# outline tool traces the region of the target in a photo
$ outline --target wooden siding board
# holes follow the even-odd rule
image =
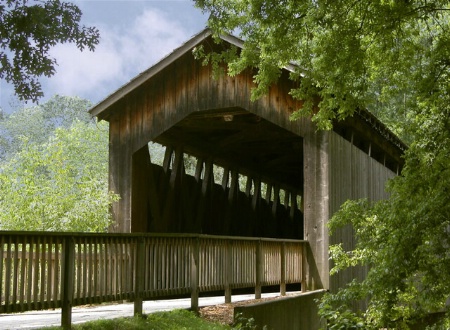
[[[384,189],[386,180],[396,175],[394,173],[363,151],[354,146],[338,134],[333,132],[330,137],[330,216],[334,214],[346,200],[351,199],[369,198],[374,201],[386,198],[388,196]],[[335,290],[340,287],[349,282],[354,278],[363,278],[366,274],[368,269],[361,267],[342,272],[330,278],[330,286],[331,290]],[[330,239],[330,244],[336,244],[343,243],[345,249],[353,249],[355,245],[353,229],[349,226],[337,230]]]
[[[153,114],[154,112],[151,138],[154,139],[158,135],[162,133],[165,129],[164,124],[165,112],[164,114],[165,108],[165,100],[164,95],[165,87],[163,83],[160,79],[160,75],[159,74],[156,80],[155,78],[155,83],[153,91]]]
[[[211,77],[211,70],[210,66],[199,66],[197,71],[198,91],[198,110],[208,110],[209,108],[210,95]]]
[[[137,104],[138,100],[137,92],[130,94],[128,102],[129,106],[127,108],[129,113],[130,119],[129,118],[130,124],[130,129],[129,127],[130,133],[130,146],[132,150],[136,150],[137,146],[140,141],[139,129],[142,124],[142,116],[141,118],[142,111],[142,107]]]
[[[153,99],[152,93],[153,83],[148,83],[143,86],[143,91],[142,95],[143,99],[142,104],[143,109],[142,120],[143,120],[142,127],[142,140],[140,144],[144,143],[147,144],[151,139],[151,135],[152,127],[154,123],[154,117],[153,119],[154,114]]]
[[[176,79],[176,74],[178,67],[176,61],[170,65],[169,69],[166,74],[162,77],[164,81],[164,91],[163,89],[164,97],[164,129],[167,129],[172,123],[176,122],[177,116],[176,96],[177,92]]]
[[[186,85],[187,89],[186,98],[187,98],[186,103],[186,110],[191,113],[199,110],[199,95],[198,91],[199,87],[199,72],[201,64],[197,61],[193,59],[192,55],[188,58],[186,58],[185,66],[187,70]]]
[[[235,77],[235,94],[236,104],[242,108],[245,109],[249,109],[250,107],[250,102],[251,102],[249,97],[250,95],[251,85],[250,87],[249,81],[251,78],[251,74],[250,76],[249,70],[245,70],[240,74]]]
[[[175,87],[176,91],[175,98],[175,105],[176,111],[184,114],[184,115],[188,114],[190,110],[187,106],[188,102],[187,103],[188,85],[189,65],[184,56],[178,64],[177,63],[176,72]]]

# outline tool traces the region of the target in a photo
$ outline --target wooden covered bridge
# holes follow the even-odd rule
[[[242,47],[242,42],[233,36],[223,36],[219,45],[213,41],[210,30],[206,29],[192,38],[161,61],[132,80],[92,109],[89,113],[110,123],[110,189],[119,194],[122,199],[113,206],[114,225],[110,229],[114,232],[142,232],[199,233],[215,235],[303,239],[309,242],[319,274],[320,283],[311,283],[311,287],[330,288],[329,277],[328,245],[334,240],[352,244],[351,232],[340,232],[330,239],[326,227],[327,221],[345,200],[366,197],[375,200],[386,198],[384,183],[399,172],[404,144],[370,113],[363,111],[336,126],[331,132],[318,131],[310,119],[289,120],[291,113],[302,107],[302,102],[294,100],[288,93],[295,85],[288,78],[290,68],[284,69],[277,85],[271,86],[269,94],[254,102],[250,101],[254,73],[248,70],[234,77],[223,75],[214,80],[211,66],[205,66],[193,56],[193,50],[201,44],[206,51],[219,51],[231,46]],[[148,146],[150,140],[166,146],[163,166],[152,164]],[[187,155],[196,157],[195,170],[188,174],[184,168]]]
[[[333,131],[318,131],[309,118],[289,121],[290,114],[302,106],[302,102],[292,99],[288,92],[296,86],[289,78],[289,68],[283,69],[279,82],[271,87],[268,94],[255,102],[250,101],[254,72],[248,70],[234,77],[223,75],[214,80],[211,66],[205,66],[193,56],[193,48],[203,45],[205,51],[219,51],[231,46],[242,47],[242,42],[233,36],[223,36],[221,45],[214,43],[210,30],[204,30],[94,107],[89,113],[110,123],[109,189],[122,196],[112,207],[113,221],[109,235],[51,235],[19,233],[1,236],[1,254],[0,271],[2,303],[0,313],[124,299],[138,300],[170,295],[186,294],[225,289],[228,301],[233,288],[255,286],[258,293],[263,285],[281,284],[283,292],[287,283],[301,283],[303,291],[317,289],[335,289],[360,274],[349,272],[329,278],[328,246],[339,241],[351,248],[353,242],[352,230],[344,229],[329,237],[326,222],[345,200],[365,197],[375,201],[387,197],[384,187],[386,181],[400,172],[405,145],[369,112],[360,111],[346,121],[337,123]],[[149,151],[150,141],[164,146],[165,154],[162,163],[157,164]],[[44,270],[36,276],[38,268]]]

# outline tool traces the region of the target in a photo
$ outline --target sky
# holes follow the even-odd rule
[[[143,71],[150,67],[201,30],[205,28],[208,16],[195,7],[193,0],[119,0],[70,0],[77,5],[83,13],[82,24],[97,27],[100,32],[100,43],[94,52],[86,50],[81,52],[72,44],[57,45],[52,49],[51,54],[57,61],[56,74],[49,78],[40,78],[45,96],[40,101],[41,103],[56,94],[70,96],[77,96],[90,100],[95,104],[102,100]],[[17,100],[13,93],[13,87],[2,79],[0,83],[0,108],[9,113],[25,105]]]

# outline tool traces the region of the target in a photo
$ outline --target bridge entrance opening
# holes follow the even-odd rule
[[[132,222],[132,231],[148,232],[195,233],[236,236],[286,238],[303,239],[303,138],[252,113],[240,108],[229,108],[192,113],[171,127],[133,155]]]

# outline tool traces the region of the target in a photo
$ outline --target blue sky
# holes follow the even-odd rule
[[[82,24],[95,26],[100,30],[101,40],[95,52],[84,51],[80,53],[75,46],[70,44],[58,45],[52,49],[52,54],[58,61],[57,73],[52,77],[47,79],[41,79],[45,95],[41,102],[55,94],[83,97],[97,103],[138,74],[157,62],[162,58],[205,27],[207,18],[199,9],[195,8],[193,0],[166,0],[162,1],[144,0],[115,1],[109,0],[72,0],[83,12]],[[14,108],[23,106],[13,95],[12,87],[4,81],[0,81],[0,106],[4,111],[11,112]]]

